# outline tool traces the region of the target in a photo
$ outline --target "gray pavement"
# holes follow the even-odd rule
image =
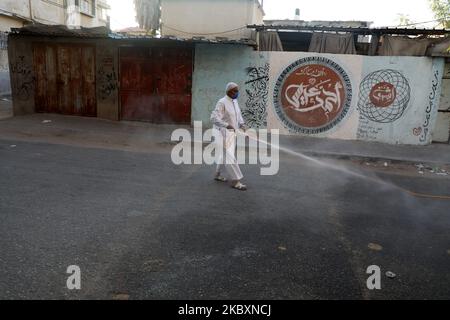
[[[169,144],[172,131],[180,127],[171,125],[156,125],[134,122],[118,122],[87,118],[49,114],[34,114],[0,120],[0,137],[7,139],[37,142],[47,142],[84,147],[88,146],[142,152],[153,152],[161,146]],[[450,144],[438,143],[426,146],[394,145],[372,142],[315,138],[292,136],[280,136],[280,145],[294,151],[318,157],[341,159],[355,159],[388,160],[396,162],[419,163],[436,165],[441,164],[450,165]],[[188,125],[182,127],[192,131]]]
[[[414,163],[450,164],[450,144],[436,143],[424,146],[408,145],[400,145],[361,141],[328,139],[289,136],[280,138],[280,144],[296,151],[323,157],[336,158],[365,158],[381,160],[387,160]]]
[[[448,176],[419,175],[416,170],[385,169],[362,165],[354,161],[329,159],[313,162],[287,154],[281,154],[280,173],[275,176],[259,176],[259,166],[242,166],[249,191],[239,192],[211,179],[213,168],[206,166],[174,166],[170,160],[171,145],[164,142],[169,129],[141,124],[120,124],[95,120],[43,115],[0,121],[0,248],[0,299],[112,299],[116,298],[143,299],[450,299],[450,200],[432,197],[449,195],[450,181]],[[70,292],[66,287],[68,265],[79,265],[82,273],[82,290]],[[366,268],[376,264],[382,269],[381,290],[371,291],[366,288]],[[418,193],[427,193],[426,197],[414,197],[404,189]],[[394,280],[385,276],[387,270],[396,273]],[[53,122],[42,123],[47,118]]]

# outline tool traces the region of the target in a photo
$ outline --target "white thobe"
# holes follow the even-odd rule
[[[235,155],[236,143],[236,135],[235,131],[245,125],[239,106],[238,101],[227,96],[223,97],[225,98],[220,99],[211,115],[211,120],[214,125],[214,129],[219,130],[224,139],[223,142],[224,149],[221,156],[220,153],[217,159],[217,172],[220,173],[222,168],[226,170],[231,179],[235,181],[243,179],[243,175],[240,169]],[[234,130],[227,130],[228,125],[234,128]]]

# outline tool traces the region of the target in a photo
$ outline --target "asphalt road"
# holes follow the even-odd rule
[[[450,200],[415,198],[395,186],[418,192],[450,196],[450,179],[389,172],[375,172],[351,162],[334,164],[372,177],[365,179],[283,153],[279,175],[259,176],[259,166],[242,166],[250,190],[241,193],[211,179],[213,168],[206,166],[174,166],[170,160],[170,145],[152,153],[146,153],[0,140],[0,299],[337,299],[450,299]],[[368,291],[366,268],[376,264],[382,271],[381,290]],[[81,290],[67,290],[67,268],[70,264],[81,267]],[[384,275],[389,270],[397,275],[392,280]],[[394,184],[377,183],[377,178]]]

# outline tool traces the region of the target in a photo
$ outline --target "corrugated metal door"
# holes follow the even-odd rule
[[[191,111],[191,97],[193,60],[192,49],[183,47],[169,48],[157,48],[127,47],[120,50],[120,63],[121,85],[120,89],[121,103],[121,119],[126,120],[148,121],[155,123],[169,123],[186,124],[190,123]]]
[[[70,115],[91,116],[96,116],[95,71],[95,50],[92,46],[78,45],[48,45],[40,44],[34,46],[34,67],[36,83],[35,103],[37,112],[58,113]]]

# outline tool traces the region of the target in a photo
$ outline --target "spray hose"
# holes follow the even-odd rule
[[[438,200],[450,200],[450,196],[446,195],[433,195],[429,194],[419,193],[403,188],[399,186],[395,185],[395,187],[411,196],[418,198],[424,198]],[[239,131],[243,134],[251,139],[252,139],[258,142],[261,142],[269,146],[274,147],[269,143],[258,138],[248,134],[247,132],[241,131]],[[284,151],[281,147],[276,147],[279,151]],[[307,157],[304,158],[307,160],[313,161]]]

